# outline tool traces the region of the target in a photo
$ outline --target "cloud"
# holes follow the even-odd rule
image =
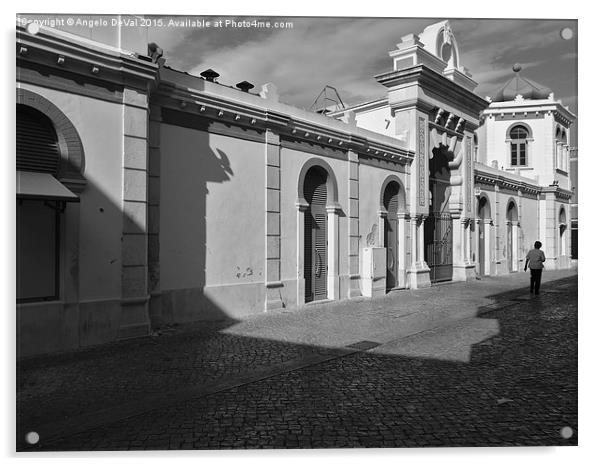
[[[295,20],[295,30],[282,30],[256,41],[250,41],[231,47],[221,47],[204,54],[202,60],[190,71],[194,74],[211,67],[222,74],[221,83],[232,84],[244,79],[257,84],[272,81],[279,87],[283,100],[301,106],[308,107],[326,84],[332,85],[343,95],[357,101],[383,97],[387,91],[372,78],[374,74],[390,68],[391,62],[387,52],[394,48],[402,36],[416,29],[418,24],[427,23],[431,21],[366,19],[352,20]]]
[[[374,75],[391,69],[391,60],[387,52],[394,49],[402,36],[411,33],[419,34],[427,25],[440,21],[436,18],[417,19],[337,18],[286,18],[294,22],[294,28],[282,30],[273,29],[229,28],[207,30],[163,28],[149,29],[148,37],[163,47],[169,65],[196,74],[207,68],[213,68],[221,74],[220,82],[231,85],[245,79],[258,86],[266,82],[274,82],[278,87],[283,101],[302,107],[308,108],[326,84],[336,87],[345,102],[351,104],[386,96],[386,89],[373,79]],[[459,19],[450,21],[459,45],[461,64],[469,68],[475,80],[480,83],[475,92],[483,96],[492,94],[512,77],[512,63],[521,62],[525,76],[552,88],[558,96],[577,94],[574,71],[569,62],[576,59],[576,42],[561,40],[559,32],[563,27],[573,27],[576,31],[576,22],[568,20],[482,20]],[[568,65],[558,66],[559,61],[568,61]]]

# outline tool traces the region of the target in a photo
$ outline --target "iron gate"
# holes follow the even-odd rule
[[[431,212],[425,221],[424,229],[425,241],[425,255],[426,261],[430,269],[430,276],[431,282],[438,282],[452,279],[453,271],[453,247],[452,224],[451,215],[447,212]]]

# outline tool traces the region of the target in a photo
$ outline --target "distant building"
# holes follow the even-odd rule
[[[235,318],[315,301],[381,295],[391,290],[424,287],[443,280],[466,280],[518,270],[532,241],[543,240],[548,269],[571,266],[571,160],[566,142],[575,116],[539,86],[518,76],[490,102],[473,93],[477,84],[460,64],[460,54],[448,21],[427,27],[420,36],[407,35],[391,54],[393,69],[376,77],[387,92],[383,99],[349,108],[325,113],[308,112],[280,102],[276,86],[264,83],[256,94],[246,81],[234,88],[220,84],[217,73],[208,71],[200,77],[170,69],[157,52],[139,55],[49,28],[17,30],[17,311],[19,356],[70,349],[148,334],[151,328],[170,323]]]

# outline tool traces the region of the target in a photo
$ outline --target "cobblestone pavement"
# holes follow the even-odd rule
[[[268,314],[243,322],[231,322],[209,329],[207,325],[158,337],[129,341],[72,353],[31,359],[18,363],[18,451],[59,450],[382,447],[429,446],[577,445],[577,277],[574,272],[547,272],[540,296],[531,296],[524,287],[526,274],[486,279],[468,284],[450,284],[417,291],[401,291],[377,300],[359,300]],[[40,432],[41,441],[31,447],[20,441],[29,430]],[[368,343],[350,348],[349,344],[363,340]]]

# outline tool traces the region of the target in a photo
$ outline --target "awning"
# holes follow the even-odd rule
[[[79,197],[72,192],[49,173],[30,172],[22,171],[17,171],[16,194],[19,199],[34,199],[53,200],[79,202]]]

